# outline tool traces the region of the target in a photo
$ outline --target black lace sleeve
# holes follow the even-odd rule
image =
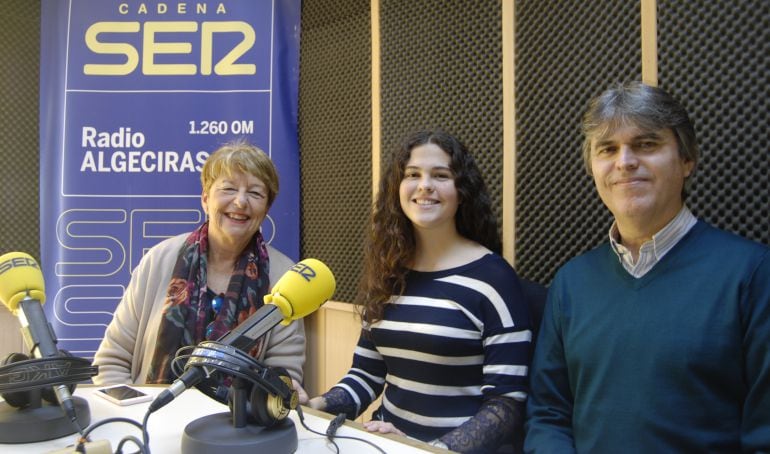
[[[521,440],[514,440],[514,434],[521,436],[522,432],[519,428],[523,425],[524,403],[507,397],[495,396],[485,400],[476,415],[455,429],[438,439],[446,444],[451,450],[464,453],[473,453],[492,452],[505,443],[519,445]]]
[[[340,413],[345,413],[348,419],[355,419],[357,416],[357,407],[355,402],[348,392],[341,388],[333,387],[321,396],[325,399],[326,405],[325,412],[336,415]]]

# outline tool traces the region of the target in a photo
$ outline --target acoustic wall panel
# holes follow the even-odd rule
[[[701,159],[696,171],[688,204],[695,214],[720,227],[770,245],[770,186],[767,181],[770,170],[770,4],[767,0],[722,0],[703,2],[680,0],[660,0],[658,4],[659,50],[659,84],[676,96],[688,109],[695,125],[701,152]]]
[[[441,127],[461,139],[473,154],[485,178],[499,224],[502,216],[502,175],[503,161],[502,138],[502,49],[501,6],[499,0],[450,0],[442,1],[416,0],[380,0],[382,164],[383,170],[401,140],[409,133],[422,128]]]
[[[364,229],[368,224],[371,202],[371,43],[369,2],[350,0],[306,0],[302,2],[300,62],[299,107],[299,134],[301,169],[301,253],[303,257],[315,257],[327,264],[333,272],[338,282],[334,300],[353,301],[362,265]]]
[[[0,49],[0,129],[0,202],[0,254],[12,251],[24,251],[39,260],[39,108],[40,12],[40,2],[1,0],[0,5]]]
[[[516,269],[522,275],[545,284],[549,283],[558,267],[572,257],[605,241],[612,218],[596,194],[592,180],[585,171],[581,156],[582,136],[580,128],[581,118],[589,100],[613,84],[641,79],[640,6],[638,2],[623,0],[550,0],[517,0],[515,4],[516,157],[515,232]]]

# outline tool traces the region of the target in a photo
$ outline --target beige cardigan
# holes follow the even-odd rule
[[[93,364],[99,366],[99,374],[92,379],[98,385],[129,383],[144,384],[151,361],[160,324],[167,287],[180,249],[189,234],[183,234],[165,240],[152,248],[142,259],[134,271],[127,288],[94,358]],[[305,358],[305,337],[303,320],[299,319],[286,326],[279,324],[266,335],[266,348],[259,359],[263,364],[273,367],[285,367],[292,377],[301,383]],[[272,286],[293,264],[292,260],[277,250],[268,246],[270,265],[269,279]]]

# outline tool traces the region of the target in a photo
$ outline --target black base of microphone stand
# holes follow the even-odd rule
[[[229,454],[241,454],[268,453],[273,454],[294,453],[298,446],[298,441],[296,429],[292,420],[287,418],[276,425],[268,428],[254,425],[248,425],[238,428],[233,426],[232,415],[228,412],[204,416],[193,421],[186,426],[183,434],[181,450],[183,454],[204,454],[225,452]]]
[[[20,409],[11,406],[5,402],[0,402],[0,443],[32,443],[60,438],[78,432],[78,428],[65,414],[60,406],[43,401],[39,407],[35,408],[28,407]],[[79,397],[73,397],[78,421],[82,429],[90,425],[90,410],[86,400]]]

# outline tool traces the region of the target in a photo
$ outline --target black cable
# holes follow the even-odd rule
[[[94,430],[106,424],[119,422],[126,423],[133,425],[142,431],[143,435],[147,434],[145,426],[129,418],[121,417],[111,417],[97,422],[91,425],[81,432],[80,438],[77,444],[78,448],[82,448],[84,444],[90,441],[88,437]],[[143,443],[133,436],[129,435],[120,440],[119,445],[119,453],[120,451],[120,447],[125,441],[130,441],[136,444],[139,449],[139,454],[150,454],[149,445],[149,439],[148,434],[144,439],[144,443]]]
[[[338,435],[334,437],[340,439],[347,439],[359,441],[368,444],[379,451],[380,452],[384,454],[387,454],[385,450],[378,446],[374,443],[366,439],[349,436],[342,436]]]
[[[387,454],[385,450],[378,446],[374,443],[368,440],[361,438],[349,436],[345,436],[335,435],[336,431],[342,424],[338,424],[340,425],[336,428],[335,428],[331,438],[329,438],[330,442],[334,444],[337,449],[337,452],[339,452],[339,447],[332,438],[353,440],[363,442],[371,446],[376,449],[383,454]],[[324,436],[328,438],[328,434],[332,428],[332,424],[341,416],[339,415],[345,415],[344,413],[338,414],[332,422],[327,430],[327,435],[309,428],[306,424],[304,420],[304,416],[302,412],[301,407],[297,406],[296,410],[299,416],[302,426],[307,430],[313,433]]]
[[[335,447],[335,454],[339,454],[340,450],[339,446],[337,444],[333,439],[328,437],[328,435],[314,430],[307,426],[304,419],[304,415],[300,406],[297,406],[295,410],[296,410],[300,420],[301,425],[307,430],[312,433],[326,437],[331,444]]]
[[[148,424],[149,416],[153,413],[148,410],[145,415],[141,426],[142,428],[143,443],[145,446],[146,454],[150,454],[149,435],[148,428]]]
[[[327,437],[331,440],[334,436],[341,425],[343,425],[346,418],[346,413],[339,413],[330,423],[326,431]]]
[[[86,439],[88,438],[84,435],[84,428],[80,423],[80,422],[76,417],[72,422],[75,427],[76,427],[77,431],[81,438]]]
[[[115,454],[122,454],[123,445],[127,442],[131,442],[135,444],[139,449],[139,454],[146,454],[148,451],[145,450],[145,446],[142,441],[137,438],[133,436],[129,435],[121,439],[116,449]]]

